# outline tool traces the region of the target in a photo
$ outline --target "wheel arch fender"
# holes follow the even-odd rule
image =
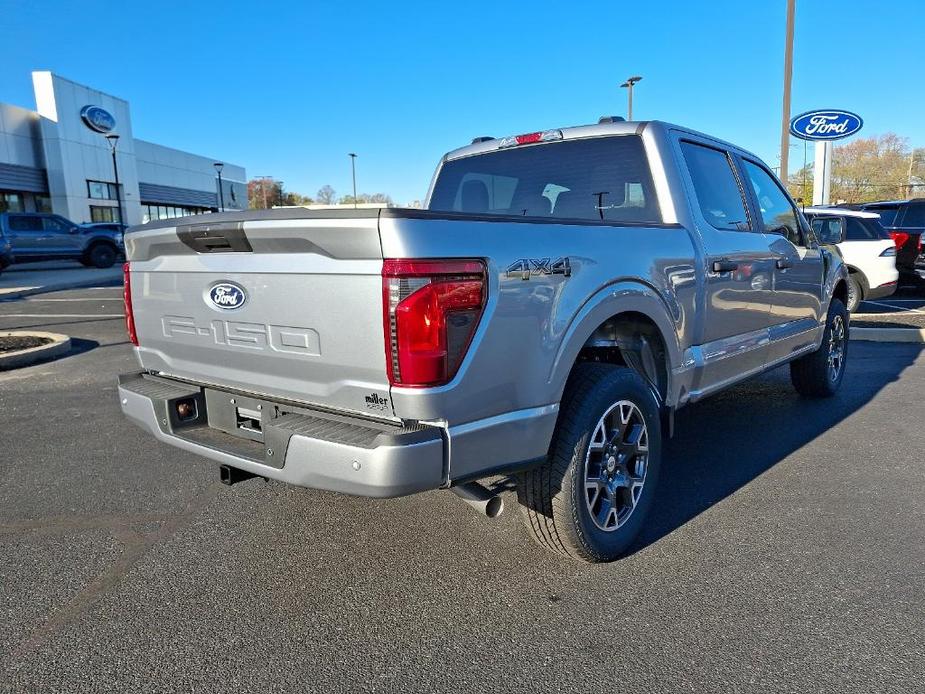
[[[666,352],[667,390],[669,405],[672,399],[672,370],[682,362],[682,352],[676,327],[677,321],[664,298],[651,286],[637,280],[625,280],[608,285],[598,290],[576,311],[564,333],[547,379],[557,401],[561,399],[570,373],[590,337],[607,321],[621,314],[638,314],[652,322],[656,327]]]
[[[824,280],[824,294],[827,299],[824,307],[823,316],[827,316],[832,297],[838,297],[847,305],[849,271],[847,266],[840,257],[827,251],[826,253],[827,265],[826,274]]]
[[[860,285],[863,293],[866,294],[870,287],[865,273],[859,268],[853,265],[846,265],[849,276],[852,276],[856,278]]]

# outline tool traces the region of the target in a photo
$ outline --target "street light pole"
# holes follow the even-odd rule
[[[635,84],[642,80],[642,76],[631,76],[622,84],[620,86],[628,89],[628,101],[627,120],[632,121],[633,119],[633,88]]]
[[[789,141],[789,125],[791,105],[791,94],[793,42],[795,6],[795,0],[788,0],[787,7],[784,71],[783,98],[781,132],[781,164],[779,178],[786,186],[788,175]]]
[[[224,213],[224,202],[223,191],[222,176],[223,166],[224,166],[222,162],[217,162],[212,164],[217,172],[218,178],[219,197],[220,203],[220,211]]]
[[[119,135],[114,133],[110,133],[105,136],[110,145],[113,164],[114,176],[119,217],[119,222],[124,228],[125,222],[121,197],[121,191],[118,172],[117,159],[117,143],[119,139]]]
[[[348,155],[351,159],[352,174],[353,184],[353,192],[354,208],[357,209],[357,195],[356,184],[355,165],[356,153],[349,153]]]

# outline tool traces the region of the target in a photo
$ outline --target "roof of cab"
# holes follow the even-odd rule
[[[527,147],[574,139],[636,134],[639,135],[649,128],[666,131],[678,131],[709,140],[722,147],[755,157],[757,156],[738,146],[710,135],[682,126],[662,121],[626,121],[606,122],[557,128],[545,128],[538,132],[559,130],[562,134],[562,140],[523,145]],[[443,162],[499,150],[503,137],[497,138],[479,138],[472,143],[448,152],[443,158]]]
[[[879,219],[880,215],[874,212],[870,212],[842,207],[824,206],[810,206],[803,209],[804,213],[819,215],[846,216],[861,218]]]

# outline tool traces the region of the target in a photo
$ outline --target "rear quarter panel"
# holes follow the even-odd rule
[[[382,217],[379,224],[384,258],[484,258],[488,266],[489,300],[477,333],[457,376],[446,386],[432,389],[392,388],[393,406],[398,417],[427,420],[442,419],[452,425],[559,402],[572,362],[585,341],[606,318],[623,311],[639,311],[649,315],[661,327],[673,364],[678,365],[683,348],[689,344],[693,329],[690,320],[696,298],[694,247],[688,231],[679,225],[623,226],[497,221],[423,219]],[[535,274],[525,281],[520,273],[507,274],[507,269],[521,259],[555,259],[568,257],[572,275]]]

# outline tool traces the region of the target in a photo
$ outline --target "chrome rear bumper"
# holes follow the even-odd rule
[[[406,427],[324,412],[311,412],[301,408],[280,412],[274,403],[265,403],[261,440],[249,440],[210,426],[209,400],[205,388],[142,373],[119,376],[119,396],[123,414],[163,442],[234,468],[294,485],[370,497],[396,497],[441,487],[445,480],[444,464],[445,450],[443,432],[440,428],[424,426]],[[197,415],[193,420],[179,421],[175,404],[181,400],[195,400]]]

